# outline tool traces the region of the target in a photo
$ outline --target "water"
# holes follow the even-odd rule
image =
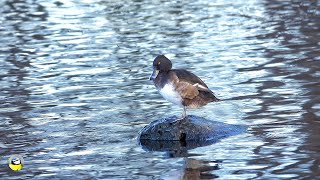
[[[318,179],[320,175],[320,90],[320,2],[316,0],[270,1],[259,0],[213,1],[127,1],[77,0],[64,1],[54,0],[2,0],[0,12],[0,133],[0,173],[1,179],[50,179],[54,178],[65,179],[76,177],[80,179],[96,178],[101,179],[215,179]],[[220,99],[229,99],[188,113],[225,123],[249,125],[247,133],[224,139],[214,144],[193,149],[180,156],[170,155],[165,152],[147,152],[140,147],[136,140],[139,130],[155,119],[181,113],[181,109],[168,103],[162,98],[148,79],[152,61],[160,53],[171,58],[176,68],[186,68],[201,77]],[[5,162],[13,154],[22,154],[26,163],[22,171],[15,172],[10,171]]]

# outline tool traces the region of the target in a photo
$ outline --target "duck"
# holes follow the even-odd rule
[[[186,119],[187,115],[186,109],[192,109],[199,108],[208,104],[208,103],[220,101],[202,80],[197,76],[191,72],[187,70],[183,69],[172,69],[172,62],[164,55],[158,55],[153,62],[153,72],[148,79],[153,81],[156,88],[163,98],[172,103],[184,109],[183,110],[182,117],[177,120]]]

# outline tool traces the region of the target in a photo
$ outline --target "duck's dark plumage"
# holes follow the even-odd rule
[[[200,107],[205,105],[211,102],[219,101],[219,100],[203,81],[198,77],[192,73],[186,70],[182,69],[175,69],[177,70],[173,70],[179,79],[180,82],[185,82],[195,87],[199,94],[193,98],[192,99],[186,98],[182,99],[184,100],[183,104],[188,107]]]
[[[197,83],[207,88],[209,87],[198,77],[194,74],[186,70],[182,69],[173,69],[175,70],[171,70],[176,74],[180,81],[184,81],[192,84],[196,84]]]

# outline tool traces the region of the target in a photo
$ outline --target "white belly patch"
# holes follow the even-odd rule
[[[180,95],[175,90],[174,86],[171,84],[166,84],[162,89],[158,89],[159,93],[168,101],[172,103],[181,106],[179,107],[183,107],[182,103],[182,99]]]

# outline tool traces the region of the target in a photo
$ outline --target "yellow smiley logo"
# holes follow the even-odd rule
[[[14,155],[10,156],[10,157],[8,161],[9,168],[14,171],[18,171],[22,169],[23,167],[24,161],[22,157],[23,156],[17,155]]]

